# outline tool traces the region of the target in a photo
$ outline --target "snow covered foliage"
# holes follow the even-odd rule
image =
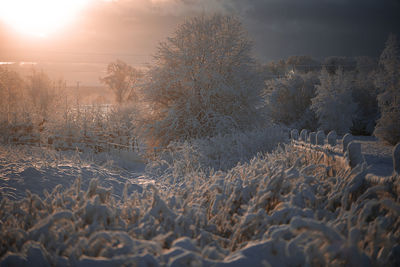
[[[376,83],[381,92],[378,96],[378,104],[381,112],[381,116],[378,121],[374,133],[374,135],[388,142],[393,145],[400,141],[400,62],[400,56],[399,47],[395,35],[390,35],[385,48],[381,55],[380,60],[381,71],[377,76]]]
[[[41,197],[28,192],[25,198],[15,202],[4,197],[0,203],[0,260],[2,266],[16,265],[21,266],[117,266],[135,264],[140,266],[157,265],[177,266],[190,265],[217,266],[258,266],[262,265],[281,266],[339,266],[361,265],[395,266],[399,264],[400,207],[398,178],[379,184],[369,182],[366,178],[366,170],[361,166],[351,171],[338,171],[336,176],[327,176],[329,166],[306,160],[301,152],[287,146],[272,153],[258,156],[225,172],[214,172],[206,175],[202,172],[193,172],[184,176],[182,183],[177,183],[169,177],[174,174],[166,171],[157,177],[157,183],[132,192],[127,185],[120,200],[115,199],[111,190],[98,185],[98,180],[92,180],[86,189],[81,188],[79,179],[70,187],[61,192],[59,188]]]
[[[267,81],[264,93],[265,103],[268,115],[275,123],[282,123],[292,128],[297,128],[301,129],[305,128],[310,129],[316,129],[317,125],[317,122],[315,114],[310,108],[311,100],[315,95],[315,85],[319,84],[318,76],[314,73],[300,74],[296,73],[292,73],[283,78],[275,79]]]
[[[166,150],[161,151],[158,156],[159,160],[155,163],[161,163],[164,167],[168,166],[170,170],[177,174],[185,175],[184,174],[199,170],[227,170],[233,167],[239,163],[248,161],[258,153],[264,153],[272,151],[280,143],[286,143],[288,134],[287,130],[279,126],[273,125],[266,128],[243,132],[239,131],[233,132],[229,134],[219,135],[210,138],[194,139],[183,142],[174,142],[169,145]],[[156,166],[149,164],[147,169],[158,170],[162,166]]]
[[[16,116],[21,113],[21,105],[16,104],[22,99],[23,93],[21,89],[23,83],[22,79],[17,72],[9,70],[4,66],[0,65],[0,123],[4,123],[7,121],[12,121],[12,120],[16,121]]]
[[[107,69],[107,76],[100,78],[101,82],[107,85],[114,93],[116,102],[119,104],[130,101],[136,100],[136,95],[135,91],[136,85],[140,79],[144,75],[141,71],[135,68],[120,60],[117,60],[108,64]]]
[[[230,132],[234,129],[249,130],[263,122],[259,108],[261,104],[259,95],[263,85],[261,73],[251,54],[251,43],[248,39],[239,20],[231,16],[215,15],[213,16],[202,16],[191,18],[178,27],[174,34],[164,42],[160,43],[154,66],[150,68],[140,88],[140,103],[141,115],[138,119],[138,123],[142,126],[142,136],[146,139],[151,147],[165,147],[172,141],[182,141],[192,138],[209,137]]]
[[[344,73],[340,68],[335,74],[329,74],[327,70],[323,69],[320,76],[320,85],[316,85],[316,96],[311,100],[312,102],[311,108],[315,111],[321,129],[327,131],[334,130],[339,134],[343,134],[347,133],[352,125],[352,119],[357,107],[352,98],[352,92],[351,88],[352,84],[352,78],[348,73]]]
[[[378,90],[375,84],[376,71],[377,67],[377,60],[369,57],[357,57],[357,66],[355,73],[352,89],[352,96],[354,101],[357,105],[357,111],[353,118],[353,124],[350,130],[353,135],[372,135],[377,120],[379,116],[379,111],[377,98]]]
[[[341,56],[332,56],[325,58],[322,64],[321,65],[326,69],[329,74],[335,74],[338,72],[343,71],[347,72],[352,71],[355,69],[357,64],[354,58],[352,58]]]

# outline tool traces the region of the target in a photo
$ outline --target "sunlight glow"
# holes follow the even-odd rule
[[[43,37],[47,36],[72,22],[78,14],[91,0],[2,0],[0,3],[0,20],[2,20],[20,33]]]

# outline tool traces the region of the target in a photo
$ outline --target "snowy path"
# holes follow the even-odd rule
[[[369,172],[377,176],[390,176],[393,171],[393,167],[392,154],[393,146],[381,142],[374,137],[368,136],[356,136],[354,141],[361,143],[361,149],[367,163],[370,167]]]
[[[26,190],[43,197],[44,191],[52,192],[56,186],[61,185],[63,189],[68,188],[72,185],[76,178],[81,178],[82,187],[85,191],[92,178],[97,178],[101,186],[108,188],[112,188],[112,194],[118,200],[121,198],[123,189],[126,183],[130,184],[128,191],[132,192],[133,190],[142,191],[142,185],[153,181],[148,180],[144,181],[139,178],[144,169],[144,163],[135,163],[128,169],[119,168],[118,157],[90,160],[86,160],[72,152],[57,152],[39,148],[15,147],[6,147],[0,146],[0,198],[5,195],[11,199],[18,200],[26,196]]]

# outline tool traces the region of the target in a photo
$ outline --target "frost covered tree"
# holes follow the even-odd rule
[[[351,129],[352,134],[357,135],[371,135],[374,130],[377,118],[379,117],[379,111],[377,99],[378,90],[377,89],[374,82],[374,77],[378,62],[374,58],[366,57],[356,57],[357,64],[352,92],[353,99],[357,105],[357,110],[353,120],[353,125]]]
[[[116,103],[121,104],[125,102],[134,100],[136,97],[135,91],[134,89],[138,81],[141,77],[143,75],[141,71],[135,68],[120,60],[117,60],[108,64],[107,69],[107,75],[99,80],[107,85],[111,89],[115,95]]]
[[[179,26],[173,35],[159,45],[154,66],[149,69],[146,79],[140,89],[141,116],[140,120],[141,128],[151,146],[165,146],[173,141],[195,138],[207,137],[230,132],[235,129],[243,130],[254,126],[262,122],[257,108],[262,105],[259,93],[263,86],[262,76],[257,64],[251,55],[252,44],[249,40],[239,20],[231,16],[217,15],[210,16],[200,16],[189,19]]]
[[[357,63],[356,62],[353,58],[344,57],[340,56],[332,56],[325,58],[322,64],[326,69],[329,74],[334,74],[339,70],[341,70],[345,72],[352,71],[356,68]]]
[[[313,71],[320,71],[321,69],[321,63],[314,59],[310,56],[291,56],[286,60],[286,64],[289,68],[289,65],[293,71],[295,71],[307,73]]]
[[[265,99],[268,116],[276,123],[282,123],[291,127],[299,129],[307,128],[315,130],[317,126],[317,123],[314,111],[310,109],[311,100],[315,95],[315,87],[319,82],[318,76],[313,73],[301,74],[293,73],[295,74],[290,74],[283,78],[271,80],[266,82],[266,87],[263,93]]]
[[[311,107],[317,115],[320,126],[324,131],[328,131],[335,130],[337,133],[342,134],[347,133],[352,125],[352,119],[357,107],[356,103],[352,100],[352,80],[350,74],[344,72],[340,69],[334,74],[330,75],[324,67],[320,76],[320,85],[316,85],[316,96],[312,99],[312,103]]]
[[[0,66],[0,122],[5,122],[9,123],[13,118],[20,106],[18,103],[21,99],[23,97],[22,90],[23,81],[17,72],[10,70],[4,66]]]
[[[378,104],[381,112],[381,116],[377,122],[374,134],[378,137],[392,144],[395,144],[400,141],[400,55],[399,46],[395,35],[391,34],[387,40],[385,48],[382,53],[379,60],[380,70],[376,77],[376,85],[381,93],[378,96]]]
[[[27,87],[28,103],[30,103],[33,112],[41,118],[38,119],[47,119],[48,116],[51,109],[54,107],[56,95],[55,90],[53,83],[46,73],[42,71],[39,72],[34,69],[31,74],[27,77],[27,81],[26,83]]]

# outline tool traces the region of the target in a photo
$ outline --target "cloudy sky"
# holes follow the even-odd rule
[[[33,61],[51,65],[53,71],[65,71],[65,76],[69,79],[86,79],[88,83],[98,83],[99,66],[104,69],[107,63],[118,58],[136,66],[141,66],[151,61],[151,55],[155,53],[158,43],[173,33],[174,29],[186,18],[199,14],[220,12],[240,17],[254,44],[254,54],[262,63],[294,55],[310,55],[320,59],[332,55],[355,56],[364,55],[377,56],[383,49],[385,40],[390,32],[400,34],[400,0],[189,0],[89,0],[90,2],[68,25],[44,37],[31,36],[15,31],[10,25],[0,21],[0,61]]]

